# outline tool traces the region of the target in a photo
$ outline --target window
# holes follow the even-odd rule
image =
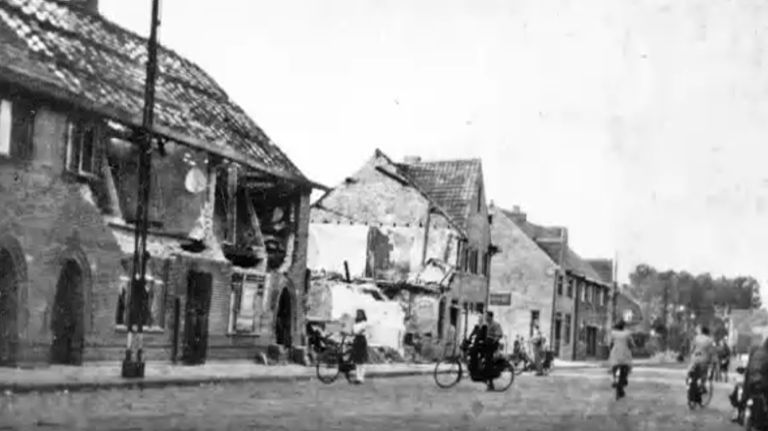
[[[539,310],[533,310],[531,311],[530,330],[529,337],[533,337],[534,325],[540,324],[539,323],[539,318],[540,314]]]
[[[473,249],[469,251],[468,256],[468,272],[474,274],[478,274],[479,259],[479,255],[478,251]]]
[[[605,306],[607,305],[611,302],[610,299],[610,289],[605,289],[603,292],[603,304],[601,304]]]
[[[96,175],[98,132],[96,124],[91,122],[77,121],[70,121],[68,126],[66,156],[65,165],[67,170],[78,175]]]
[[[484,311],[484,303],[476,303],[475,306],[476,311],[478,314],[482,314]]]
[[[150,330],[162,331],[165,326],[165,293],[164,284],[161,280],[154,277],[148,272],[146,276],[146,283],[145,287],[147,294],[145,308],[145,313],[146,319],[143,323],[144,328]],[[119,286],[118,295],[118,299],[115,322],[118,329],[126,329],[129,309],[128,298],[128,292],[131,287],[131,278],[126,276],[121,276]]]
[[[477,211],[478,213],[481,212],[482,208],[483,196],[483,191],[482,186],[481,184],[478,188],[477,203]]]
[[[265,283],[264,276],[252,274],[245,274],[237,273],[232,276],[231,286],[230,317],[229,332],[233,333],[250,334],[256,332],[257,328],[256,324],[259,320],[262,308],[261,305],[264,295]]]
[[[571,315],[569,314],[565,314],[565,318],[564,341],[565,344],[570,344],[571,340]]]
[[[482,274],[486,276],[489,276],[489,268],[489,254],[490,253],[486,252],[482,254]]]
[[[0,100],[0,156],[13,157],[17,159],[28,159],[32,154],[32,142],[35,112],[30,105],[19,101]]]
[[[607,301],[606,302],[607,296],[607,290],[605,289],[599,289],[598,292],[598,302],[600,306],[605,306]]]
[[[580,292],[580,298],[581,302],[586,302],[587,300],[587,288],[586,284],[580,281],[579,280],[578,284]]]
[[[569,298],[573,298],[574,294],[574,279],[569,277],[568,276],[567,283],[567,295]]]
[[[563,294],[563,276],[561,275],[557,275],[556,284],[557,282],[557,294],[560,296],[564,295]]]
[[[12,105],[10,101],[6,100],[0,100],[0,156],[10,156],[11,152],[11,136],[12,114]]]

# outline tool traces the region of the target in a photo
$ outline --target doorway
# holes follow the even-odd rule
[[[591,326],[586,327],[586,356],[593,357],[597,355],[597,327]]]
[[[291,347],[292,317],[292,306],[291,295],[287,288],[284,288],[281,293],[279,299],[275,322],[275,339],[277,344],[286,347]]]
[[[4,249],[0,249],[0,366],[15,366],[18,346],[18,308],[17,304],[18,292],[18,281],[16,275],[16,270],[13,259],[10,253]]]
[[[184,340],[182,362],[187,365],[197,365],[205,363],[207,355],[208,324],[213,282],[211,274],[202,272],[190,271],[188,276],[187,302],[185,307]]]
[[[561,342],[562,318],[559,314],[556,317],[555,323],[554,344],[553,342],[554,356],[559,357],[560,348]]]
[[[51,319],[51,329],[53,338],[50,352],[52,364],[81,365],[84,345],[84,331],[83,320],[84,314],[83,291],[82,287],[83,275],[81,268],[74,260],[67,260],[64,264],[57,283]]]

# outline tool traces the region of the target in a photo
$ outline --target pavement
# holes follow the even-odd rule
[[[87,363],[82,366],[64,366],[54,365],[34,369],[0,368],[0,392],[22,393],[29,392],[40,392],[75,391],[126,388],[158,388],[168,386],[191,386],[203,384],[250,382],[302,381],[315,378],[316,368],[297,365],[262,365],[247,361],[210,361],[204,365],[190,366],[174,365],[167,362],[148,362],[145,367],[145,377],[141,379],[125,379],[121,377],[121,366],[120,362]],[[371,378],[390,378],[432,374],[436,365],[432,363],[423,364],[402,363],[398,364],[371,364],[367,366],[367,375]],[[599,362],[576,362],[555,360],[555,370],[570,369],[600,368],[606,364]]]
[[[438,388],[430,375],[369,380],[362,385],[349,385],[342,378],[329,386],[314,380],[303,380],[290,383],[277,381],[269,382],[159,388],[130,391],[120,390],[68,393],[39,393],[0,395],[0,430],[44,429],[53,431],[71,429],[100,430],[264,430],[268,431],[339,430],[393,431],[400,430],[503,430],[530,431],[568,430],[579,431],[647,430],[660,431],[735,431],[741,428],[729,422],[730,409],[724,384],[716,386],[711,404],[703,409],[689,410],[685,402],[684,370],[639,367],[631,374],[627,397],[616,402],[605,368],[559,368],[549,376],[537,377],[527,374],[520,375],[506,392],[485,392],[484,385],[465,380],[450,389]]]

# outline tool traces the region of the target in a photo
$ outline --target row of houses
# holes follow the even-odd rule
[[[159,50],[152,163],[148,279],[145,358],[196,364],[211,358],[251,358],[264,351],[295,352],[306,344],[306,324],[312,289],[334,271],[361,285],[357,291],[401,302],[403,308],[382,307],[381,316],[400,316],[408,333],[426,339],[435,352],[464,332],[487,307],[498,312],[507,336],[528,335],[531,321],[538,320],[563,357],[596,356],[607,323],[612,281],[609,261],[585,262],[569,249],[566,229],[535,226],[518,211],[506,211],[487,204],[480,160],[423,162],[415,158],[396,163],[378,150],[367,164],[311,206],[311,191],[326,188],[306,178],[271,139],[200,67],[163,46]],[[142,113],[146,40],[101,17],[95,0],[0,0],[0,366],[45,363],[79,364],[85,361],[122,360],[126,334],[126,293],[130,282],[137,204],[137,155]],[[389,325],[381,340],[404,339]],[[310,320],[335,318],[331,313],[309,314]]]
[[[530,338],[537,323],[558,356],[570,359],[594,358],[606,355],[606,331],[613,320],[614,300],[618,300],[618,313],[633,323],[639,315],[633,301],[615,288],[613,261],[604,259],[584,260],[569,247],[567,228],[535,225],[517,208],[506,210],[487,203],[481,161],[476,159],[428,161],[413,156],[396,163],[379,149],[369,161],[311,206],[308,264],[311,271],[345,273],[346,279],[376,284],[393,299],[398,298],[407,310],[406,319],[419,321],[403,329],[408,340],[414,336],[425,341],[431,356],[438,355],[468,331],[486,308],[493,311],[503,328],[506,338],[505,346],[510,349],[516,337]]]

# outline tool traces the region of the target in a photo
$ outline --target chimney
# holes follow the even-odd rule
[[[68,0],[71,6],[90,13],[95,14],[99,13],[99,0]]]
[[[403,163],[406,164],[415,164],[421,162],[421,158],[420,156],[416,156],[410,155],[412,156],[405,156],[403,159]]]

